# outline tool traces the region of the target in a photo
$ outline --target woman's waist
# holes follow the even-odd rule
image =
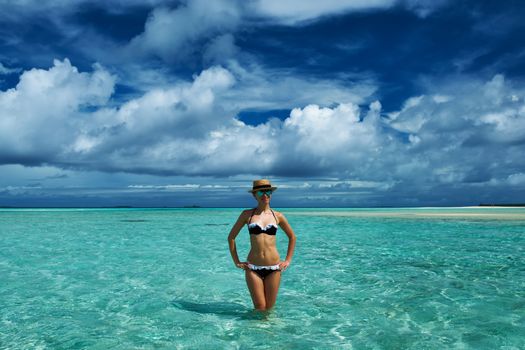
[[[249,253],[247,258],[248,262],[257,265],[274,265],[280,263],[280,258],[278,253],[276,249],[270,249],[258,250],[252,249]]]
[[[273,255],[278,255],[278,251],[275,245],[252,245],[249,252],[250,254],[251,255],[264,256]]]

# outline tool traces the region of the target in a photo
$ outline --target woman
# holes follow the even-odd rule
[[[254,306],[258,310],[268,310],[275,304],[277,297],[281,276],[281,272],[287,269],[291,262],[296,240],[295,235],[284,215],[270,208],[270,200],[273,193],[277,188],[271,185],[269,180],[263,179],[253,181],[253,187],[250,191],[258,203],[256,208],[243,211],[234,225],[228,237],[229,247],[235,265],[239,268],[244,269],[247,284]],[[241,262],[238,257],[235,241],[237,235],[245,224],[247,224],[250,236],[251,248],[246,262]],[[276,239],[277,225],[281,227],[289,240],[286,259],[281,262],[276,246]]]

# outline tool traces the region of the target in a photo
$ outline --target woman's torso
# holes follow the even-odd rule
[[[273,265],[279,263],[280,259],[276,246],[276,235],[278,224],[277,217],[272,209],[270,215],[264,215],[262,212],[261,215],[255,215],[255,210],[251,210],[249,219],[247,222],[250,233],[250,238],[251,248],[247,258],[248,262],[257,265]]]

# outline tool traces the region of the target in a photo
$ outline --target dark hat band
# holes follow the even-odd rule
[[[253,190],[266,189],[270,189],[273,187],[269,184],[266,184],[264,185],[255,186],[251,189]]]

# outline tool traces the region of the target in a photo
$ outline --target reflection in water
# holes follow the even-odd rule
[[[203,302],[199,303],[197,302],[187,301],[180,299],[176,299],[172,301],[172,305],[183,310],[204,314],[212,314],[236,317],[247,320],[253,319],[256,320],[266,320],[271,311],[261,311],[249,308],[241,304],[230,302]]]

